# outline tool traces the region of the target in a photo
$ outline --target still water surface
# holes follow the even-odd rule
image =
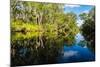
[[[79,32],[75,37],[75,39],[73,43],[74,44],[70,46],[63,42],[62,39],[56,39],[58,40],[51,38],[53,37],[49,37],[46,39],[42,37],[37,39],[37,37],[32,38],[28,39],[21,40],[18,35],[17,33],[17,36],[15,38],[19,37],[18,38],[18,39],[13,40],[12,45],[16,45],[18,47],[16,48],[14,47],[11,49],[15,48],[16,50],[16,54],[13,56],[12,54],[12,62],[11,60],[12,65],[31,65],[44,64],[59,63],[64,63],[79,62],[90,61],[94,61],[95,59],[95,53],[90,49],[91,48],[87,46],[87,43],[84,38]],[[40,43],[42,44],[41,48],[34,45],[38,45]],[[23,35],[24,37],[26,36],[24,35]],[[36,42],[37,40],[38,42],[38,43]],[[32,37],[31,35],[30,37]],[[20,60],[20,64],[19,62]]]
[[[95,58],[95,56],[93,52],[88,48],[86,43],[83,44],[83,46],[79,45],[81,41],[84,41],[84,37],[79,33],[75,36],[75,40],[76,40],[73,46],[66,46],[66,43],[63,47],[63,52],[62,50],[63,54],[63,55],[58,58],[58,62],[61,63],[66,63],[69,62],[67,63],[72,62],[76,62],[89,61],[93,61]]]

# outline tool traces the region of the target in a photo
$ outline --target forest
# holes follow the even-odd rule
[[[12,65],[23,65],[28,64],[26,65],[37,64],[54,63],[55,63],[55,56],[56,58],[59,54],[60,55],[63,44],[66,43],[68,47],[69,46],[72,46],[75,41],[75,35],[79,33],[80,33],[84,36],[86,41],[87,41],[89,47],[95,52],[95,10],[94,6],[89,12],[90,13],[83,13],[79,15],[79,16],[84,23],[83,23],[81,27],[78,27],[76,21],[77,23],[77,16],[76,14],[72,12],[64,13],[64,4],[51,3],[47,3],[41,2],[42,3],[34,2],[27,2],[23,1],[11,0],[11,5],[10,9],[11,15],[11,51],[11,61]],[[46,59],[43,59],[44,58]],[[40,61],[41,60],[43,61]]]

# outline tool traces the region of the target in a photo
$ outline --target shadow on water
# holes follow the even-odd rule
[[[93,52],[88,48],[91,48],[87,46],[87,43],[84,38],[81,34],[76,34],[78,35],[74,36],[75,39],[72,38],[72,42],[69,41],[64,38],[66,37],[62,37],[56,34],[57,33],[52,33],[48,35],[44,33],[40,33],[28,32],[24,34],[23,33],[15,32],[17,33],[12,33],[11,40],[11,65],[13,66],[32,65],[45,64],[62,63],[76,62],[89,61],[93,61],[95,60],[95,56]]]

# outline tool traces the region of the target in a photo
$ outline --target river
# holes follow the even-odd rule
[[[35,37],[31,39],[17,40],[13,41],[16,42],[11,45],[17,45],[16,54],[14,57],[12,55],[12,65],[31,65],[46,64],[62,63],[82,62],[89,61],[94,61],[95,59],[95,54],[87,45],[87,41],[86,43],[84,36],[83,38],[82,34],[78,33],[75,37],[75,39],[73,43],[73,45],[69,46],[68,47],[67,43],[63,43],[61,39],[57,39],[57,40],[51,38],[49,39],[48,37],[46,41],[46,39],[42,37],[42,42],[40,38],[40,41],[39,43],[41,43],[45,46],[43,47],[44,46],[39,47],[35,46],[37,44],[38,45],[36,41],[37,41],[37,37],[36,39]],[[20,63],[18,62],[21,61]]]

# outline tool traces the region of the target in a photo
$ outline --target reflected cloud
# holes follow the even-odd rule
[[[71,57],[77,55],[78,55],[78,51],[75,51],[72,50],[64,52],[64,57]]]

